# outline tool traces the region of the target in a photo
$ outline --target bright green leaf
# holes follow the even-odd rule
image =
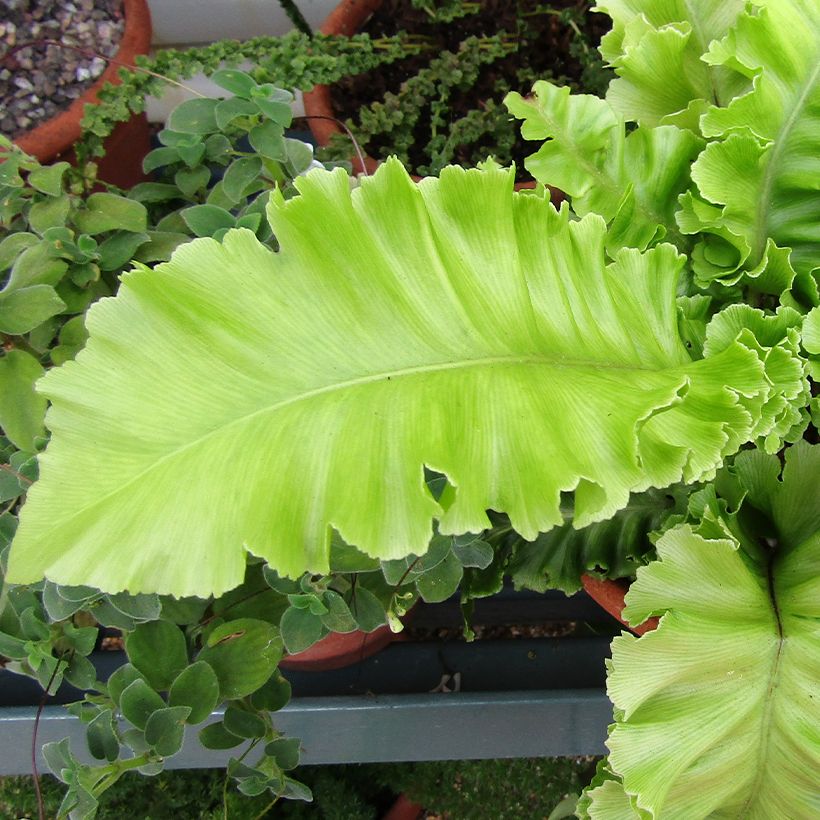
[[[221,593],[243,581],[248,550],[285,575],[327,571],[331,525],[366,553],[389,560],[426,551],[436,517],[441,534],[484,531],[490,524],[485,510],[506,511],[515,530],[528,539],[561,523],[560,493],[574,489],[577,527],[608,518],[627,503],[632,491],[711,478],[726,457],[767,431],[760,409],[780,391],[786,403],[803,382],[777,387],[767,378],[762,349],[745,333],[719,353],[693,362],[678,338],[675,296],[683,259],[667,244],[643,253],[626,248],[607,266],[604,222],[594,215],[572,222],[543,198],[513,193],[511,173],[450,168],[416,186],[397,161],[389,161],[352,193],[344,171],[313,171],[298,180],[301,195],[285,202],[274,194],[269,215],[282,250],[272,254],[248,230],[229,231],[223,245],[206,239],[181,246],[169,264],[126,274],[116,298],[100,302],[88,312],[89,342],[79,362],[46,374],[41,387],[53,404],[48,421],[53,434],[39,480],[29,493],[9,562],[9,579],[19,584],[41,578],[180,595]],[[432,498],[422,479],[425,464],[446,475],[456,490],[446,510]],[[117,560],[112,562],[110,532],[117,532]]]
[[[616,708],[616,722],[608,741],[612,769],[621,775],[626,793],[637,795],[637,804],[656,816],[703,817],[718,811],[729,817],[812,816],[817,800],[815,772],[820,768],[820,748],[811,735],[820,720],[820,704],[815,696],[820,663],[817,632],[820,621],[820,508],[817,497],[820,448],[803,443],[788,450],[781,482],[778,457],[757,454],[741,469],[756,488],[744,504],[768,506],[777,527],[775,552],[738,541],[724,524],[724,537],[706,538],[685,524],[666,533],[657,543],[659,561],[641,569],[628,594],[624,615],[634,624],[651,615],[664,615],[658,628],[639,639],[626,635],[615,639],[607,691]]]

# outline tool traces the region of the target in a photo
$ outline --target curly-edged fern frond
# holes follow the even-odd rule
[[[416,186],[398,162],[390,161],[352,193],[344,172],[314,171],[298,182],[302,196],[273,202],[269,217],[282,250],[273,254],[244,229],[181,246],[168,263],[125,274],[118,296],[99,302],[88,314],[89,344],[76,360],[48,373],[41,390],[53,402],[46,421],[54,436],[41,461],[41,478],[28,495],[9,563],[9,580],[20,583],[46,576],[60,583],[183,595],[219,593],[241,582],[248,551],[263,558],[284,575],[327,570],[331,529],[370,555],[386,559],[425,553],[435,517],[441,533],[480,532],[489,526],[488,508],[507,513],[515,530],[528,540],[562,522],[560,493],[574,490],[577,527],[607,518],[627,503],[631,492],[712,477],[726,456],[760,434],[762,410],[778,390],[759,347],[742,336],[704,359],[692,362],[677,332],[676,281],[684,260],[667,244],[643,253],[627,248],[606,264],[604,220],[593,215],[575,222],[539,196],[515,194],[510,171],[450,169]],[[444,474],[456,490],[445,508],[431,496],[424,482],[424,466]]]
[[[625,634],[614,640],[607,689],[615,707],[615,723],[609,734],[609,767],[635,805],[655,818],[745,817],[815,817],[820,807],[816,773],[820,768],[820,704],[817,697],[820,661],[820,447],[801,442],[787,450],[782,474],[779,458],[754,451],[740,453],[730,471],[744,496],[738,520],[718,533],[719,518],[713,518],[703,531],[686,523],[667,532],[657,542],[658,561],[638,570],[638,577],[627,595],[624,616],[633,624],[661,615],[660,627],[638,639]],[[607,786],[607,801],[624,800],[615,786]],[[604,811],[595,816],[615,819],[630,815]]]

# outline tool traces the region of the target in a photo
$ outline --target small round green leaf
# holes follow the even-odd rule
[[[266,722],[258,715],[232,704],[227,707],[224,717],[224,724],[226,729],[233,734],[248,739],[259,738],[264,737],[267,730]]]
[[[268,121],[251,129],[249,133],[249,140],[253,148],[261,155],[279,161],[286,161],[287,155],[283,136],[284,132],[282,126],[270,121]]]
[[[159,620],[140,624],[126,637],[126,650],[133,665],[143,673],[150,684],[157,690],[168,690],[176,677],[188,664],[188,656],[185,638],[182,632],[176,625],[164,620]]]
[[[257,86],[256,81],[248,74],[237,69],[220,69],[211,74],[210,79],[220,87],[240,97],[248,97]]]
[[[285,611],[280,622],[280,627],[285,647],[290,654],[294,654],[303,651],[318,641],[323,635],[325,631],[321,616],[313,614],[309,608],[301,608],[293,606]]]
[[[188,706],[177,706],[159,709],[153,712],[147,720],[145,727],[145,739],[149,746],[155,749],[157,753],[164,757],[176,754],[182,746],[185,722],[191,711]]]
[[[23,335],[66,308],[66,303],[62,300],[53,287],[43,284],[39,284],[0,294],[0,331],[12,335]]]
[[[251,703],[254,708],[270,712],[277,711],[285,706],[291,698],[291,684],[277,670],[263,686],[251,695]]]
[[[144,206],[140,203],[128,198],[107,192],[101,192],[90,195],[86,203],[86,209],[77,212],[74,218],[78,230],[83,233],[94,235],[111,230],[125,230],[137,233],[144,232],[147,228],[147,212]]]
[[[20,449],[31,452],[35,450],[34,438],[44,433],[43,421],[47,404],[46,399],[35,392],[34,384],[45,372],[42,366],[35,357],[22,350],[12,349],[0,361],[0,423],[7,438]]]
[[[354,631],[358,628],[356,621],[343,597],[338,593],[332,590],[328,590],[324,594],[323,599],[327,612],[321,615],[321,620],[324,626],[332,632],[341,633],[346,633]]]
[[[152,689],[144,679],[140,678],[130,683],[122,692],[120,699],[120,709],[124,717],[135,726],[140,729],[145,729],[149,717],[156,711],[165,708],[166,704],[157,692]]]
[[[236,97],[220,101],[216,108],[215,114],[218,127],[222,130],[235,119],[241,116],[258,116],[258,109],[252,102]]]
[[[232,733],[227,730],[222,722],[217,722],[204,727],[199,733],[199,739],[201,743],[205,748],[219,750],[232,748],[242,743],[243,738]]]
[[[375,594],[359,585],[351,599],[349,606],[352,614],[356,620],[359,629],[366,632],[370,632],[387,623],[385,608]]]
[[[29,185],[41,192],[50,196],[55,197],[61,194],[63,189],[62,184],[63,177],[65,172],[70,166],[69,162],[61,161],[48,166],[43,166],[30,172],[27,179]]]
[[[175,184],[186,197],[192,197],[202,189],[206,187],[211,177],[211,172],[206,166],[197,166],[193,168],[184,168],[177,171],[174,177]]]
[[[191,710],[187,719],[187,723],[196,724],[202,722],[209,716],[218,703],[219,695],[219,682],[211,666],[203,661],[198,661],[183,670],[173,682],[169,691],[168,701],[170,706],[187,706]]]
[[[71,201],[67,195],[63,195],[36,202],[29,211],[29,222],[33,230],[42,235],[49,228],[65,225],[71,208]]]
[[[179,161],[179,155],[175,148],[166,146],[155,149],[146,154],[143,160],[143,171],[147,174],[156,169]]]
[[[226,210],[217,206],[208,204],[194,206],[184,209],[181,213],[183,219],[192,232],[198,237],[206,237],[213,236],[219,229],[228,229],[235,226],[235,218]]]
[[[463,575],[463,567],[459,560],[454,553],[450,552],[446,558],[434,568],[418,577],[416,584],[419,593],[426,603],[437,603],[446,600],[456,591]]]
[[[92,756],[99,760],[105,759],[110,762],[116,760],[119,754],[120,745],[113,728],[112,713],[110,709],[104,709],[88,725],[86,735],[88,747]]]
[[[230,621],[221,625],[210,634],[207,646],[199,653],[198,660],[205,661],[211,665],[219,681],[221,698],[229,700],[240,698],[250,694],[263,685],[270,677],[282,656],[282,640],[278,629],[271,624],[256,619],[247,618]]]
[[[223,191],[233,202],[237,203],[243,198],[245,190],[251,182],[255,180],[262,170],[262,160],[258,157],[244,157],[234,160],[225,172],[223,179]]]
[[[493,562],[494,552],[492,545],[473,535],[465,537],[457,537],[453,539],[453,551],[456,557],[463,567],[471,567],[485,569]]]
[[[110,676],[106,684],[109,696],[119,706],[123,691],[132,683],[138,680],[145,680],[143,675],[131,663],[126,663],[115,670]]]
[[[273,758],[280,769],[288,771],[297,767],[299,763],[301,741],[297,738],[288,738],[280,737],[266,745],[265,750],[265,754]]]
[[[174,131],[189,134],[206,134],[218,130],[214,112],[218,100],[210,98],[197,98],[181,102],[171,113],[168,119],[168,127]]]
[[[152,621],[160,617],[161,607],[159,597],[155,594],[141,594],[133,595],[123,592],[106,596],[109,602],[120,611],[136,620]]]

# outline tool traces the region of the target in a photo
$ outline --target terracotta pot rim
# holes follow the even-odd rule
[[[33,155],[41,162],[47,162],[70,148],[82,135],[80,123],[83,116],[85,105],[98,101],[98,93],[107,82],[118,84],[120,65],[110,63],[95,83],[90,87],[66,109],[16,138],[14,143],[27,153]],[[124,28],[114,60],[133,66],[136,55],[148,53],[152,34],[150,12],[146,0],[123,0]]]
[[[584,589],[589,596],[605,610],[629,630],[638,635],[642,635],[655,629],[659,622],[659,618],[653,617],[648,619],[640,625],[634,626],[629,623],[621,616],[625,605],[624,599],[631,583],[625,579],[599,579],[585,573],[581,578]]]
[[[295,654],[285,656],[280,662],[279,666],[285,669],[311,671],[325,671],[342,668],[359,662],[375,654],[395,640],[400,639],[400,635],[394,634],[386,624],[367,634],[360,630],[347,633],[331,632],[307,649]]]

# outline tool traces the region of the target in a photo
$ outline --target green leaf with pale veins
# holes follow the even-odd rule
[[[787,450],[782,477],[778,457],[743,453],[734,467],[748,494],[744,504],[763,510],[774,524],[773,548],[760,547],[756,538],[741,543],[726,526],[725,537],[705,538],[687,524],[669,531],[657,542],[659,561],[638,570],[638,578],[627,595],[624,617],[638,624],[651,615],[662,615],[660,627],[638,639],[624,634],[614,640],[607,689],[615,708],[616,721],[608,740],[610,764],[639,806],[659,818],[723,816],[749,818],[814,817],[819,809],[816,774],[820,769],[818,680],[820,676],[820,506],[817,477],[820,472],[820,448],[803,442]]]
[[[711,144],[695,164],[691,173],[704,199],[722,208],[722,224],[746,242],[749,250],[742,267],[752,270],[766,257],[770,241],[782,248],[791,248],[791,263],[797,274],[807,275],[820,264],[820,198],[817,194],[820,148],[820,6],[813,0],[779,0],[758,9],[751,9],[739,17],[736,28],[720,41],[714,42],[704,58],[709,64],[730,66],[753,80],[750,91],[733,99],[726,107],[710,107],[701,122],[704,135],[723,140]],[[817,304],[817,287],[815,282],[813,304]]]
[[[605,519],[626,504],[632,491],[711,478],[723,459],[761,431],[759,412],[774,393],[757,349],[737,340],[706,359],[692,362],[677,334],[676,286],[683,259],[667,244],[644,253],[627,249],[605,264],[605,225],[595,214],[574,223],[539,196],[514,194],[510,171],[448,169],[416,186],[397,161],[389,161],[352,193],[345,172],[317,170],[298,180],[301,197],[273,200],[269,215],[282,250],[272,254],[247,230],[228,231],[223,243],[203,238],[178,248],[170,263],[125,274],[117,297],[100,301],[87,313],[88,343],[75,360],[45,375],[41,390],[53,403],[46,420],[54,436],[41,461],[41,480],[30,490],[9,560],[9,580],[19,584],[47,576],[59,583],[88,583],[104,589],[206,596],[241,584],[248,550],[284,575],[327,571],[331,529],[368,554],[389,560],[426,552],[436,517],[442,534],[480,532],[489,527],[487,508],[507,513],[514,529],[529,539],[561,522],[560,492],[574,490],[577,526]],[[446,475],[455,490],[446,510],[432,498],[424,482],[424,466]]]
[[[664,0],[601,0],[594,9],[608,14],[613,20],[612,30],[603,37],[600,50],[605,59],[613,66],[618,77],[611,83],[607,93],[607,101],[628,120],[652,126],[669,122],[697,129],[697,117],[708,104],[715,102],[723,104],[734,95],[746,79],[725,68],[708,65],[701,60],[711,41],[724,35],[744,10],[746,0]]]
[[[668,516],[681,510],[684,494],[680,487],[663,490],[652,490],[632,496],[627,506],[617,512],[612,518],[578,529],[567,523],[537,537],[533,543],[516,539],[513,553],[506,571],[517,588],[527,588],[542,592],[553,587],[572,595],[581,588],[580,576],[585,573],[601,574],[605,577],[616,578],[632,576],[637,568],[646,562],[653,552],[653,544],[649,534],[660,529]]]
[[[526,140],[545,140],[543,146],[525,161],[526,169],[540,182],[557,187],[572,197],[573,210],[581,216],[591,213],[600,214],[611,225],[606,244],[612,255],[624,245],[643,249],[670,232],[677,234],[675,215],[677,197],[690,185],[689,168],[703,143],[692,133],[672,125],[652,129],[642,128],[627,135],[623,120],[606,101],[590,95],[570,95],[570,89],[539,80],[533,87],[534,96],[526,99],[514,92],[507,95],[504,102],[515,117],[523,120],[521,133]]]

